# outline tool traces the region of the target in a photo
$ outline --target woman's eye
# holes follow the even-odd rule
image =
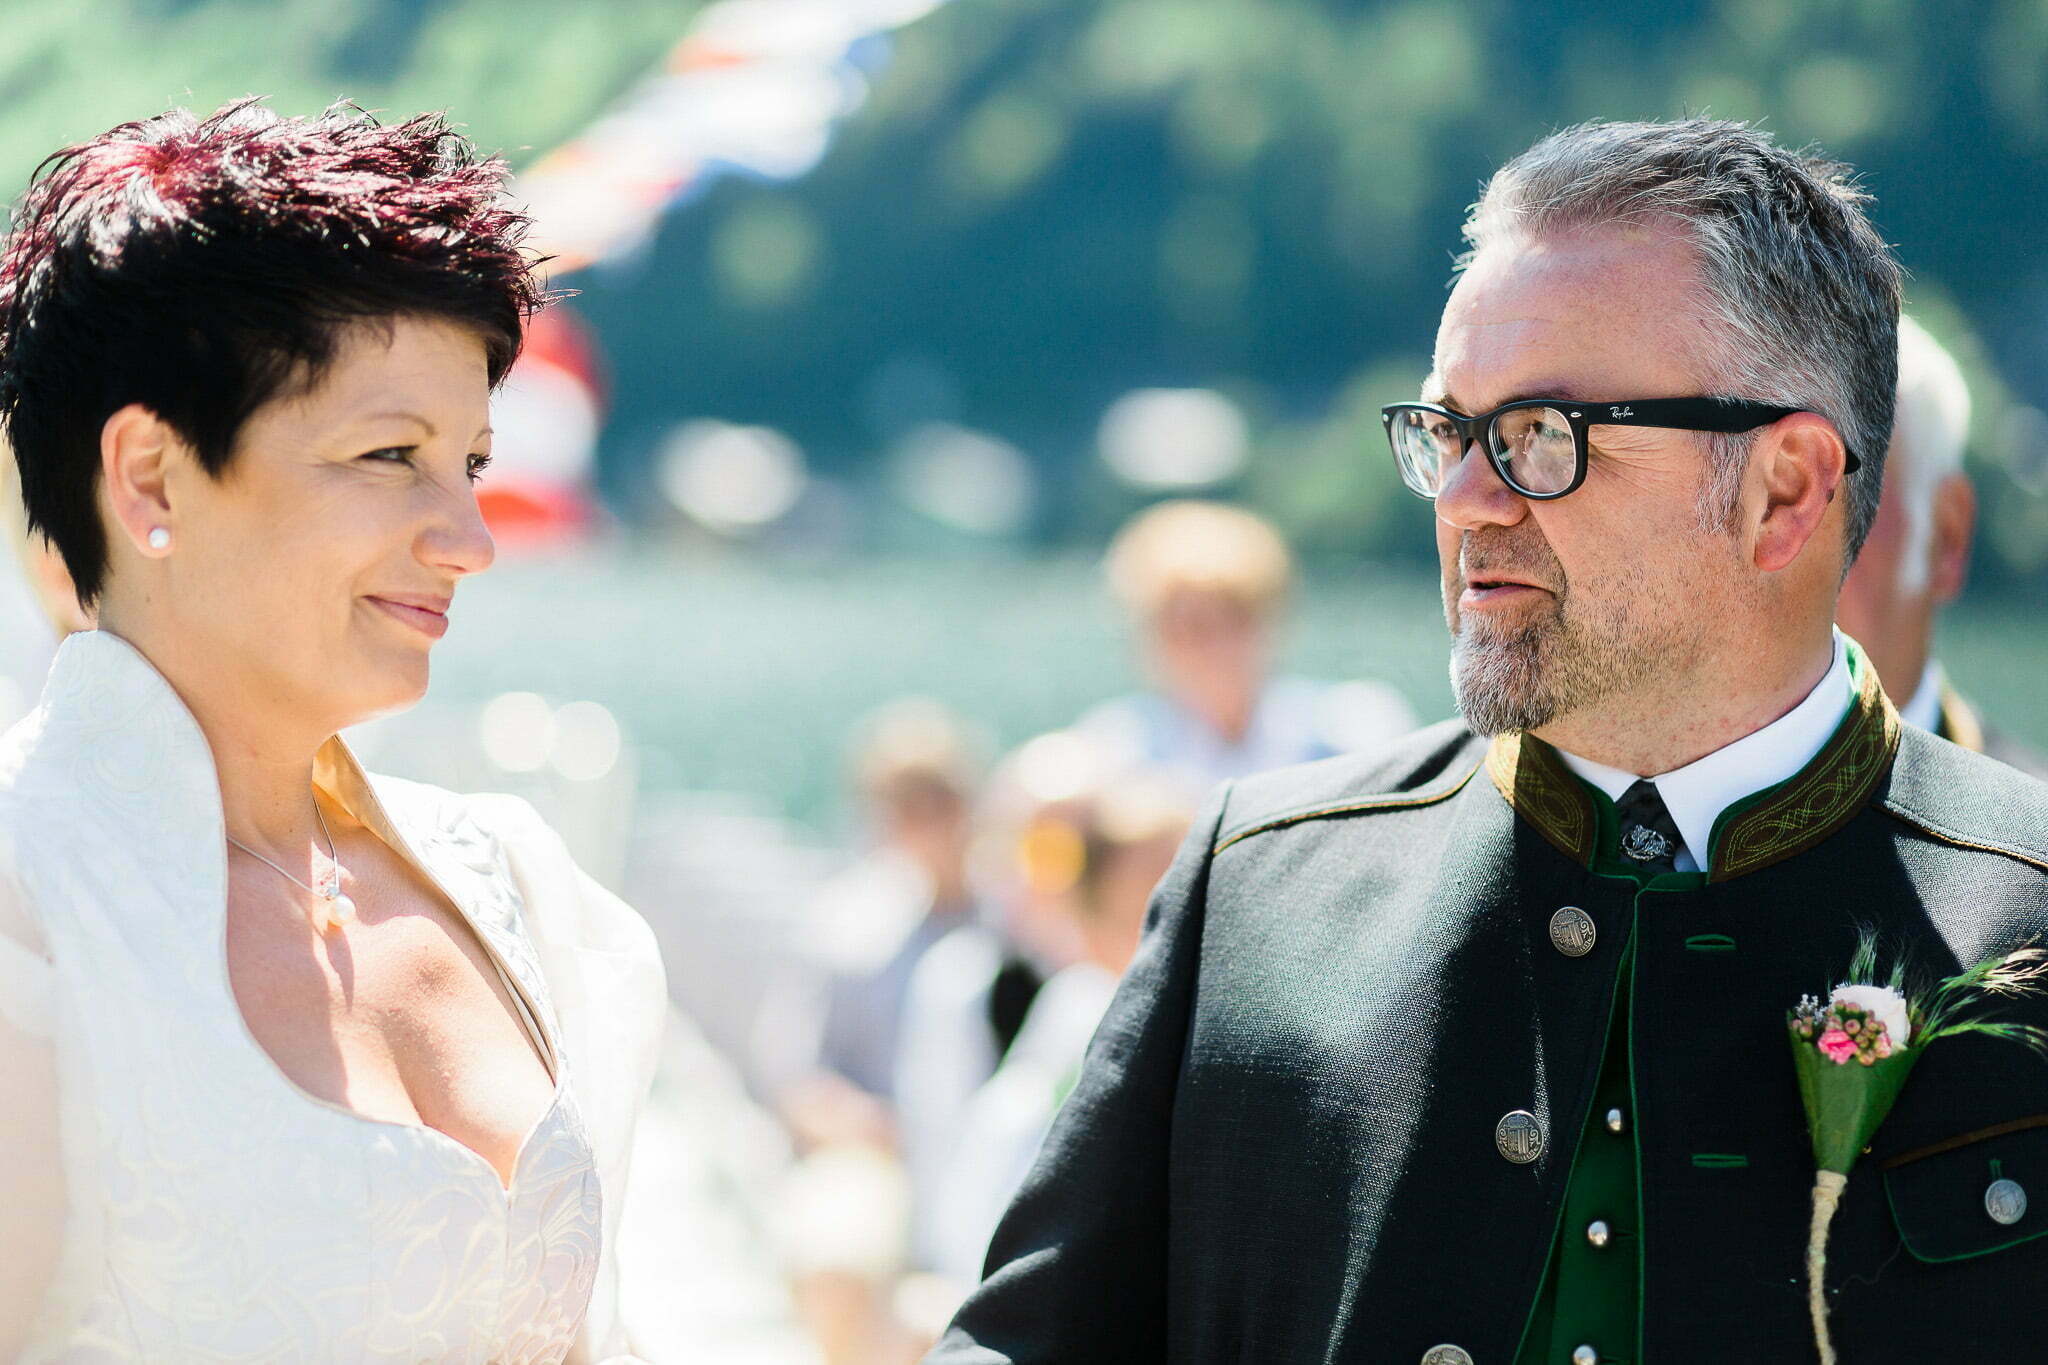
[[[473,454],[469,456],[468,465],[468,476],[473,481],[479,479],[485,469],[490,465],[492,458],[490,454]]]
[[[359,458],[381,462],[410,464],[417,447],[411,446],[381,448],[367,452]]]

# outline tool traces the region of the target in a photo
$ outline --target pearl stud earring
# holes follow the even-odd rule
[[[168,548],[171,540],[171,535],[167,527],[158,526],[150,530],[147,537],[147,543],[152,549],[161,550]]]

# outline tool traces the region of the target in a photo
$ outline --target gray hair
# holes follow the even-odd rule
[[[1700,260],[1701,288],[1694,302],[1705,337],[1703,382],[1715,394],[1810,410],[1828,419],[1863,466],[1844,480],[1849,515],[1844,570],[1860,549],[1877,512],[1893,415],[1901,268],[1862,210],[1869,201],[1845,165],[1778,147],[1768,135],[1743,123],[1695,118],[1669,122],[1590,122],[1543,139],[1495,173],[1468,217],[1464,235],[1472,247],[1460,264],[1499,240],[1623,223],[1665,224],[1681,232]],[[1713,468],[1704,495],[1703,522],[1732,522],[1752,436],[1708,436]]]
[[[1913,593],[1925,587],[1931,570],[1934,499],[1946,479],[1961,472],[1971,415],[1971,393],[1956,361],[1927,330],[1909,316],[1901,316],[1899,327],[1899,363],[1896,410],[1891,457],[1902,462],[1892,472],[1891,496],[1898,500],[1905,527],[1905,547],[1898,561],[1899,586]]]

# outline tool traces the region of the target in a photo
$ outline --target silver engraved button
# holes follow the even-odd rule
[[[2027,1196],[2022,1186],[2012,1179],[2000,1178],[1992,1183],[1985,1192],[1984,1203],[1987,1214],[1998,1224],[2008,1226],[2015,1224],[2025,1216],[2028,1203]]]
[[[1461,1347],[1453,1344],[1440,1344],[1429,1349],[1422,1358],[1421,1365],[1474,1365],[1473,1357]]]
[[[1597,939],[1597,929],[1592,917],[1580,907],[1566,905],[1555,912],[1549,922],[1549,937],[1554,947],[1567,957],[1578,958],[1587,955],[1593,948]]]
[[[1515,1110],[1503,1116],[1496,1127],[1496,1145],[1501,1157],[1515,1164],[1527,1164],[1536,1160],[1544,1150],[1544,1135],[1540,1124],[1533,1114],[1524,1110]]]

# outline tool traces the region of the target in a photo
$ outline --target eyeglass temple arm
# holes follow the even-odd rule
[[[1723,434],[1745,432],[1809,409],[1711,398],[1641,400],[1621,403],[1571,404],[1564,409],[1574,418],[1582,417],[1590,424],[1665,427]],[[1858,470],[1863,461],[1845,441],[1845,474]]]

